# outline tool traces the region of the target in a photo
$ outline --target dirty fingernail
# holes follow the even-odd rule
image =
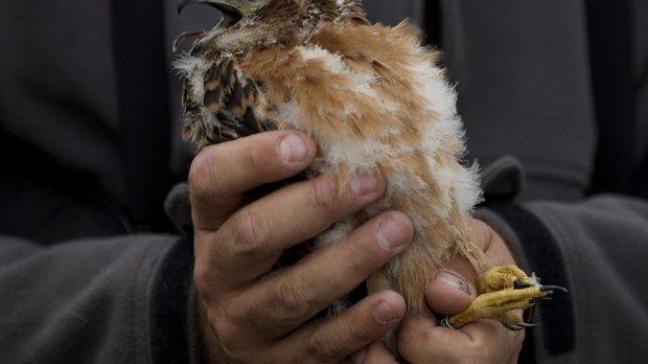
[[[377,177],[372,173],[363,173],[355,176],[352,181],[351,186],[354,192],[359,195],[365,195],[374,192],[378,189],[379,185],[379,181]]]
[[[388,251],[395,251],[409,243],[406,227],[399,221],[393,218],[388,218],[379,226],[376,239],[381,248]]]
[[[308,154],[308,150],[303,139],[298,136],[293,134],[289,134],[282,139],[280,143],[280,150],[281,156],[283,160],[290,163],[294,163],[301,162],[305,160]]]
[[[436,280],[437,280],[454,288],[468,295],[472,296],[472,290],[470,286],[465,280],[465,279],[458,274],[453,272],[446,271],[442,271],[437,275]]]

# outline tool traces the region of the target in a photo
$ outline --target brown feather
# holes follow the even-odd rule
[[[423,91],[426,86],[414,70],[421,65],[432,67],[439,55],[436,51],[421,47],[421,32],[406,22],[394,27],[368,23],[360,0],[348,0],[341,6],[334,0],[274,0],[251,19],[244,20],[229,28],[216,30],[195,45],[188,64],[193,65],[186,76],[189,80],[202,71],[205,76],[187,86],[183,97],[187,121],[186,136],[200,147],[272,128],[298,130],[315,138],[320,144],[319,158],[325,162],[311,167],[310,175],[325,172],[327,164],[332,165],[336,142],[349,141],[351,149],[377,144],[386,155],[372,155],[372,164],[359,167],[352,154],[348,160],[335,160],[335,170],[343,185],[347,185],[359,168],[370,170],[386,178],[389,194],[347,221],[356,226],[381,212],[394,209],[408,213],[416,223],[415,240],[411,247],[382,273],[373,278],[372,289],[385,286],[385,280],[404,295],[411,313],[420,314],[427,310],[424,297],[424,286],[454,254],[463,255],[479,269],[484,257],[469,239],[465,208],[460,206],[454,186],[442,176],[459,176],[465,168],[458,162],[464,147],[460,133],[432,136],[440,140],[436,151],[425,150],[430,126],[441,123],[442,113],[432,107],[430,100]],[[424,69],[429,78],[425,81],[445,85],[443,74]],[[399,192],[397,183],[404,183],[409,190]],[[362,77],[371,77],[370,81],[363,81]]]

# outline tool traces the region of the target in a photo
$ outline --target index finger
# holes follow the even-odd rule
[[[194,228],[198,230],[214,230],[219,228],[222,223],[240,204],[242,193],[264,184],[281,180],[294,176],[306,168],[314,159],[317,148],[312,140],[301,134],[289,130],[263,133],[208,147],[198,154],[192,163],[189,175],[189,182]]]

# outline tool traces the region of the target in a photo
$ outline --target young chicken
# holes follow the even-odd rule
[[[192,50],[177,63],[185,79],[183,98],[185,121],[184,136],[199,148],[268,130],[285,129],[295,130],[313,137],[319,147],[317,162],[309,168],[308,176],[334,172],[345,186],[355,174],[373,173],[384,178],[387,187],[383,197],[360,212],[340,222],[316,239],[314,249],[334,244],[356,227],[379,213],[394,209],[407,213],[415,224],[415,238],[410,248],[369,279],[367,286],[369,292],[385,289],[395,289],[405,297],[410,312],[418,316],[426,310],[424,287],[453,256],[459,255],[468,259],[479,272],[483,273],[484,254],[472,241],[467,221],[473,208],[481,199],[477,168],[464,166],[460,161],[465,149],[461,122],[456,110],[456,93],[444,76],[444,71],[435,64],[438,52],[421,46],[420,32],[405,21],[394,28],[368,22],[361,0],[183,0],[177,10],[191,3],[205,3],[223,11],[224,19],[211,30],[192,34],[196,39]],[[479,296],[465,312],[445,320],[448,326],[459,327],[477,319],[495,319],[514,330],[526,326],[512,310],[528,308],[551,292],[551,287],[544,287],[515,267],[497,267],[486,272],[479,283]]]

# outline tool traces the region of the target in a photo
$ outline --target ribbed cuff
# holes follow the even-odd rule
[[[194,300],[192,274],[194,262],[193,241],[192,235],[181,238],[165,257],[154,283],[151,301],[151,317],[150,321],[151,343],[151,354],[153,363],[183,364],[190,363],[197,363],[198,353],[197,335]]]

